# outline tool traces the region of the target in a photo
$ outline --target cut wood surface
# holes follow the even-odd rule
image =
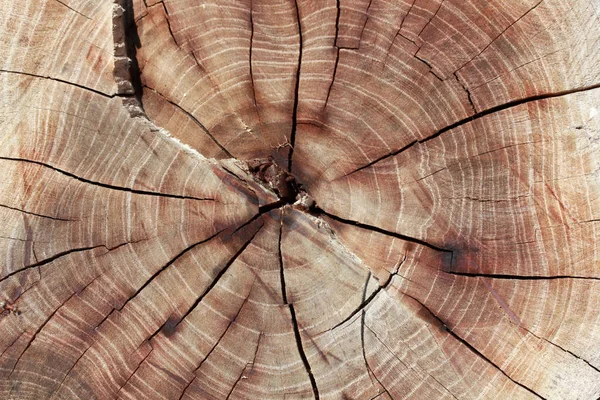
[[[0,0],[0,341],[0,399],[598,399],[600,395],[600,2],[590,0]]]

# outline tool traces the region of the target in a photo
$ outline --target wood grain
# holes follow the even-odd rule
[[[0,169],[0,399],[596,399],[600,397],[600,21],[597,1],[369,0],[116,0],[0,0]]]

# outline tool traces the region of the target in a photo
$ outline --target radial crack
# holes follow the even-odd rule
[[[468,348],[472,352],[477,356],[494,367],[505,376],[514,383],[519,386],[541,399],[547,400],[532,389],[519,382],[512,378],[503,370],[496,364],[485,356],[464,339],[457,334],[440,318],[429,309],[429,308],[416,298],[404,292],[402,294],[413,300],[421,306],[426,312],[432,316],[432,318],[439,322],[445,331]]]
[[[1,204],[0,203],[0,207],[9,209],[23,213],[29,215],[37,216],[38,217],[45,218],[57,221],[74,221],[74,220],[50,216],[36,213],[27,211],[17,208]]]
[[[180,258],[187,253],[192,250],[196,247],[211,240],[223,232],[226,229],[223,229],[202,240],[194,243],[189,246],[183,250],[174,257],[168,261],[165,265],[160,268],[146,280],[142,286],[137,289],[124,303],[121,307],[117,308],[118,311],[120,311],[133,299],[143,290],[159,275]]]
[[[571,94],[592,90],[600,88],[600,83],[593,85],[546,94],[536,95],[512,101],[496,106],[490,108],[458,121],[439,130],[433,134],[425,138],[411,142],[400,149],[382,156],[377,159],[346,174],[344,176],[350,175],[365,168],[373,166],[381,161],[397,155],[411,148],[415,145],[425,143],[438,137],[444,133],[491,114],[532,102],[546,99],[550,99]]]
[[[278,248],[280,264],[280,276],[282,293],[283,303],[289,307],[292,323],[295,338],[298,350],[298,352],[303,363],[311,384],[315,400],[319,400],[320,397],[316,381],[311,369],[310,364],[304,350],[302,340],[294,306],[293,304],[288,302],[286,290],[284,266],[283,259],[282,248],[283,220],[282,218],[279,234],[279,246]],[[281,212],[283,215],[283,210]]]
[[[150,350],[143,358],[138,364],[125,381],[119,388],[116,395],[116,398],[119,398],[119,394],[123,388],[127,385],[133,376],[134,376],[141,366],[146,360],[149,357],[153,350],[152,346],[149,343],[149,345],[151,349]]]
[[[49,80],[72,86],[79,88],[107,98],[122,97],[122,95],[115,93],[110,95],[95,89],[79,84],[58,78],[30,73],[25,72],[0,69],[0,73],[4,73],[20,75],[27,76],[40,79]]]
[[[57,2],[70,10],[83,17],[89,20],[92,20],[92,18],[83,14],[77,10],[71,7],[60,0],[54,0]]]
[[[371,294],[367,299],[366,297],[366,293],[369,280],[371,276],[371,272],[369,272],[366,284],[363,293],[363,299],[360,305],[354,310],[343,320],[327,331],[333,330],[344,324],[353,318],[357,314],[365,309],[375,298],[382,290],[387,290],[392,281],[393,277],[397,275],[398,271],[407,258],[406,253],[403,258],[397,265],[395,269],[395,272],[390,274],[387,280],[374,291]]]
[[[159,192],[142,190],[118,186],[90,180],[86,178],[80,177],[70,172],[58,168],[43,162],[21,158],[5,157],[0,156],[0,160],[12,161],[29,163],[41,166],[52,170],[66,176],[91,185],[102,187],[108,189],[122,191],[137,194],[179,199],[205,201],[217,201],[213,198],[202,198],[191,196],[178,195]]]
[[[167,98],[162,94],[155,89],[148,86],[143,86],[151,90],[159,96],[165,101],[175,107],[182,112],[196,124],[229,158],[235,158],[210,132],[195,116],[181,106]]]
[[[532,335],[538,339],[546,342],[555,347],[556,347],[564,352],[569,354],[578,359],[582,361],[597,372],[600,373],[600,369],[592,364],[590,362],[571,351],[543,337],[537,335],[527,328],[521,325],[519,326],[524,329]]]
[[[498,274],[473,273],[467,272],[447,271],[443,271],[452,275],[471,277],[491,278],[496,279],[521,280],[547,280],[570,279],[593,280],[600,280],[600,277],[573,276],[565,275],[541,276],[528,276],[520,275]]]
[[[294,1],[296,11],[296,15],[298,27],[299,43],[299,48],[298,61],[296,75],[296,80],[294,92],[294,100],[292,118],[292,124],[290,136],[290,148],[288,154],[288,172],[292,172],[292,163],[297,127],[297,115],[299,100],[299,92],[301,69],[303,50],[303,46],[302,27],[299,9],[297,0]]]
[[[254,366],[260,345],[260,342],[263,334],[260,331],[259,335],[253,358],[251,362],[247,363],[240,374],[229,392],[226,398],[226,400],[230,400],[229,399],[237,386],[241,380],[246,378],[244,374],[249,366],[253,370]]]
[[[230,266],[234,263],[250,244],[258,233],[262,228],[262,225],[259,229],[257,229],[247,242],[245,242],[242,246],[224,266],[215,277],[211,283],[197,299],[194,303],[186,312],[174,326],[173,329],[176,329],[185,319],[202,301],[211,291],[217,284],[224,275],[228,270]]]
[[[375,332],[368,325],[366,327],[388,352],[400,363],[406,368],[413,371],[413,372],[417,373],[421,372],[403,362],[388,346],[388,345],[383,342]],[[426,373],[430,377],[448,393],[454,398],[458,400],[456,396],[437,379],[427,371],[423,370],[422,372]]]
[[[333,71],[332,79],[328,89],[326,99],[324,104],[324,108],[327,106],[331,92],[333,86],[336,78],[340,55],[340,48],[337,44],[338,37],[339,33],[339,23],[341,12],[340,4],[340,0],[336,0],[336,9],[337,15],[336,13],[335,30],[334,47],[336,47],[336,58]]]
[[[112,251],[117,248],[122,246],[124,244],[119,244],[119,245],[112,248],[108,248],[104,243],[100,245],[86,247],[70,249],[56,254],[50,257],[40,261],[33,264],[27,265],[22,268],[12,271],[4,276],[5,277],[0,278],[0,282],[2,282],[18,273],[34,268],[36,268],[48,264],[61,258],[69,255],[75,253],[83,252],[99,248],[105,248],[108,252]]]
[[[244,307],[248,300],[247,296],[240,307],[237,311],[233,318],[230,319],[228,325],[208,352],[202,359],[198,365],[193,371],[194,377],[190,381],[184,388],[179,399],[180,400],[184,397],[185,393],[195,380],[197,376],[195,374],[218,346],[223,338],[226,334],[233,323],[235,322],[241,311]],[[253,291],[251,287],[250,292]],[[251,239],[248,243],[250,243]],[[254,281],[252,285],[254,285]]]
[[[346,224],[354,226],[367,230],[375,232],[388,236],[397,238],[402,240],[407,241],[421,245],[440,252],[452,253],[452,251],[447,249],[442,248],[435,245],[427,242],[421,239],[415,238],[394,232],[383,229],[376,226],[366,224],[356,221],[342,218],[336,215],[330,213],[318,207],[314,207],[314,211],[318,214],[324,215],[336,221]]]
[[[457,72],[463,68],[473,60],[480,55],[487,49],[510,28],[517,23],[535,9],[544,1],[541,0],[531,8],[517,19],[511,23],[503,30],[497,35],[481,50],[470,59],[457,69]],[[456,77],[456,71],[455,73]]]
[[[256,92],[253,71],[252,57],[253,53],[254,28],[253,15],[253,1],[251,0],[250,3],[250,14],[249,19],[251,31],[250,35],[249,46],[249,71],[251,86],[253,94],[253,98],[254,106],[257,107],[256,96]]]

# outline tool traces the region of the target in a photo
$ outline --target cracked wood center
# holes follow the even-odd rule
[[[1,0],[0,191],[0,399],[416,399],[596,399],[600,397],[600,53],[600,7],[597,0],[206,0]]]

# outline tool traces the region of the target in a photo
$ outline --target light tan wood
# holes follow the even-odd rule
[[[0,399],[596,399],[600,397],[600,7],[597,1],[377,0],[117,0],[0,0],[0,256]]]

